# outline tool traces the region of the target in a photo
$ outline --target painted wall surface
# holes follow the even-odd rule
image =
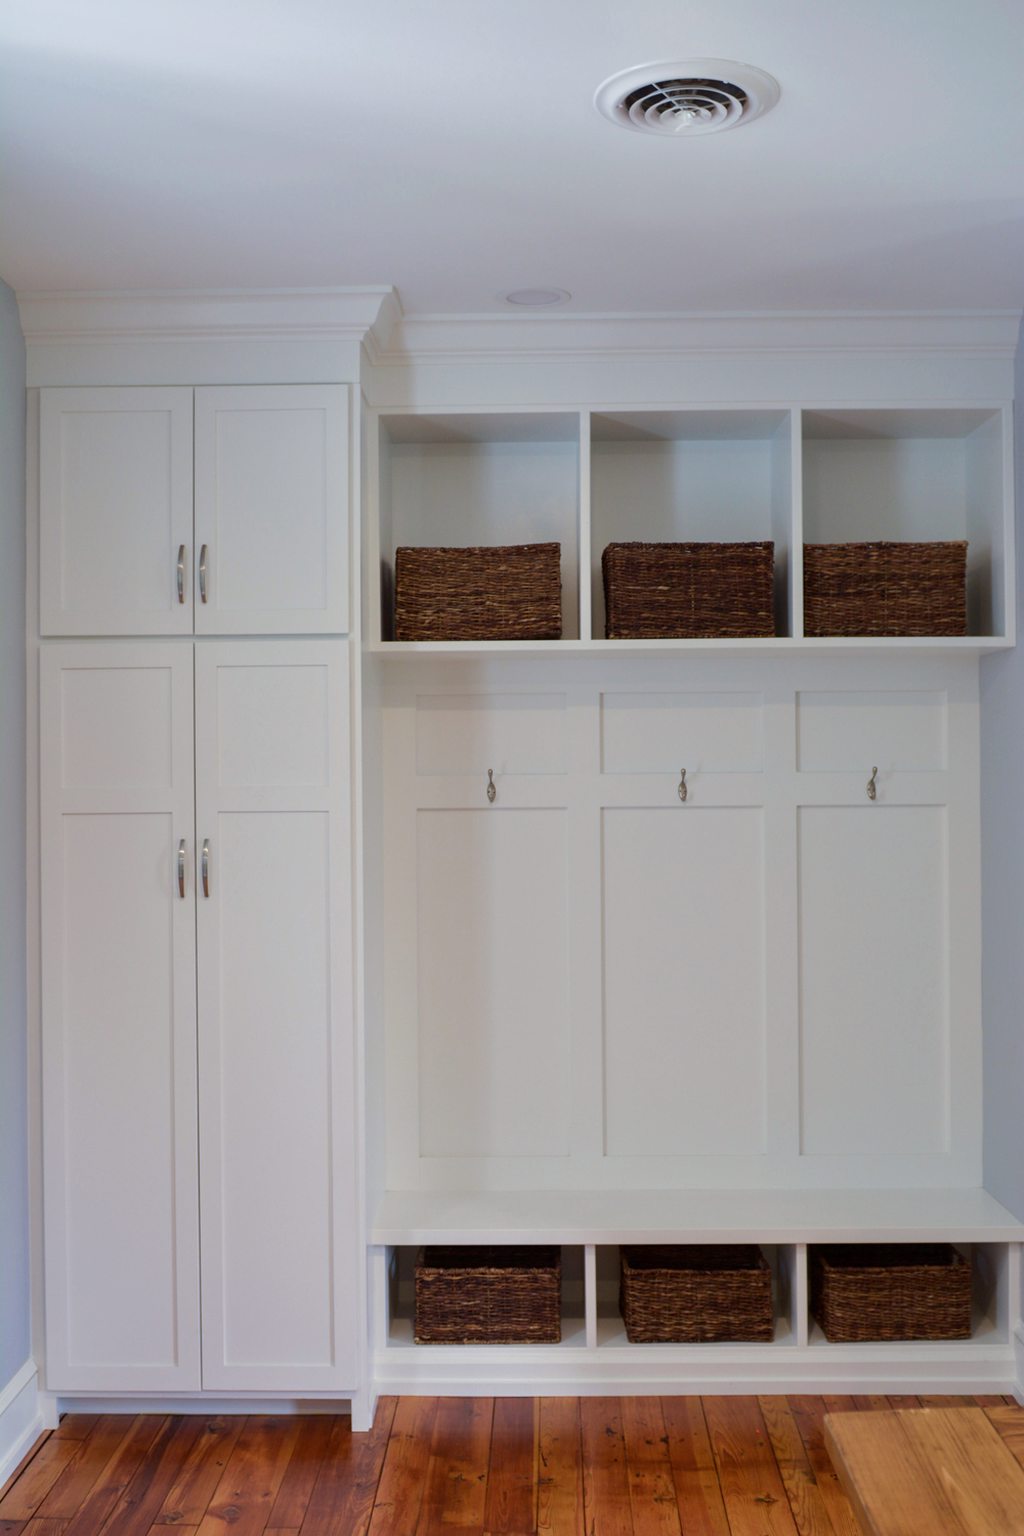
[[[0,604],[0,1392],[30,1355],[26,1041],[25,622],[25,350],[14,293],[0,282]]]
[[[982,819],[985,1186],[1019,1218],[1024,1219],[1024,645],[1015,650],[983,659],[981,667],[981,791]],[[1024,323],[1015,368],[1015,403],[1018,615],[1024,614],[1022,519],[1024,512]]]

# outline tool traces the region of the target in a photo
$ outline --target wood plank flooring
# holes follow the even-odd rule
[[[69,1414],[32,1452],[0,1494],[0,1536],[172,1536],[246,1536],[860,1536],[860,1529],[824,1448],[824,1414],[923,1406],[980,1406],[1017,1460],[1024,1466],[1024,1410],[1003,1397],[723,1397],[486,1399],[382,1398],[371,1433],[352,1436],[347,1416],[221,1418]]]

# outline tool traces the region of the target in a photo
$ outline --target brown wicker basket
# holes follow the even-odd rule
[[[560,544],[554,543],[490,547],[399,547],[395,555],[395,639],[399,641],[494,640],[529,640],[562,638]]]
[[[812,1248],[810,1281],[811,1311],[829,1341],[836,1342],[961,1339],[971,1337],[972,1270],[969,1260],[950,1244],[867,1244],[840,1246],[824,1246]]]
[[[610,543],[604,550],[602,560],[606,613],[606,637],[630,639],[665,638],[739,638],[775,635],[773,600],[774,545],[771,541],[746,543]]]
[[[950,636],[966,634],[966,542],[884,542],[813,544],[804,546],[804,633],[809,636]]]
[[[561,1335],[561,1250],[557,1247],[498,1246],[492,1247],[427,1247],[418,1253],[415,1270],[415,1343],[423,1344],[559,1343]]]
[[[650,1246],[622,1247],[620,1254],[620,1306],[629,1342],[771,1341],[774,1333],[771,1270],[757,1245],[707,1246]]]

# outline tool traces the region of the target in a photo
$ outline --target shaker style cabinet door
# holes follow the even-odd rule
[[[348,389],[343,385],[287,386],[202,387],[196,390],[196,483],[195,628],[199,634],[287,634],[344,633],[348,626]]]
[[[43,635],[170,635],[192,632],[193,402],[191,388],[47,388],[40,391],[40,629]]]
[[[196,1056],[192,646],[123,642],[46,648],[41,659],[41,863],[45,1262],[48,1391],[194,1391],[200,1386]]]
[[[303,1392],[355,1387],[357,1274],[353,1073],[350,817],[348,739],[348,646],[343,641],[216,642],[196,648],[196,775],[203,1376],[204,1389]]]

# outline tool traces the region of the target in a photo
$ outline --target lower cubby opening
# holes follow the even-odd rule
[[[584,1248],[578,1245],[562,1245],[561,1250],[562,1286],[561,1295],[561,1339],[558,1345],[518,1344],[415,1344],[415,1267],[419,1247],[401,1247],[389,1248],[387,1260],[387,1324],[386,1335],[388,1347],[414,1347],[418,1352],[437,1350],[443,1353],[456,1349],[493,1348],[530,1351],[547,1348],[582,1348],[586,1346],[584,1283]]]
[[[971,1263],[971,1332],[968,1338],[956,1338],[838,1341],[827,1338],[822,1326],[810,1311],[810,1298],[808,1302],[808,1345],[827,1351],[839,1349],[861,1351],[952,1349],[969,1350],[978,1346],[1007,1346],[1011,1343],[1015,1290],[1020,1284],[1016,1275],[1017,1247],[1003,1243],[973,1243],[959,1242],[952,1245]],[[858,1245],[844,1245],[855,1253]],[[808,1255],[809,1265],[813,1260],[813,1248]]]
[[[773,1337],[770,1342],[756,1343],[744,1340],[721,1340],[710,1342],[682,1342],[634,1343],[629,1340],[620,1306],[620,1245],[597,1245],[595,1257],[596,1344],[598,1348],[630,1349],[641,1351],[665,1351],[683,1348],[710,1351],[734,1349],[764,1349],[797,1343],[798,1322],[796,1313],[797,1281],[797,1245],[761,1245],[760,1249],[770,1268],[774,1324]]]

